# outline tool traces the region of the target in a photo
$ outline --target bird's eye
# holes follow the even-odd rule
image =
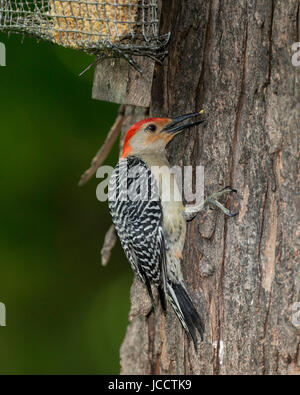
[[[145,130],[152,133],[156,131],[156,125],[154,124],[149,124],[146,128]]]

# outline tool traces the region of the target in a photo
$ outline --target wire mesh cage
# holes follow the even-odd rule
[[[27,33],[39,38],[44,39],[63,46],[85,51],[93,54],[118,55],[122,56],[131,55],[140,55],[158,58],[161,51],[167,43],[169,35],[159,36],[158,0],[112,0],[108,1],[92,0],[0,0],[0,31],[4,31],[16,33]]]

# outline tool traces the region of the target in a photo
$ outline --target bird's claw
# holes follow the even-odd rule
[[[230,217],[234,217],[239,214],[237,213],[239,212],[233,213],[232,213],[217,200],[219,198],[225,194],[228,193],[237,193],[237,190],[233,188],[230,186],[225,186],[225,187],[214,193],[210,196],[207,198],[207,202],[212,204],[220,209],[226,216]]]

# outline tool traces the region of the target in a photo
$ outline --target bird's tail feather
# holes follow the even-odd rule
[[[169,300],[174,310],[187,334],[190,339],[192,339],[196,350],[197,348],[197,342],[196,329],[203,340],[204,325],[189,296],[184,286],[179,283],[175,283],[169,280],[168,280],[167,284]]]

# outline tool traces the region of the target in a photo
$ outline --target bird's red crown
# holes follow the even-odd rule
[[[144,119],[136,123],[130,128],[126,134],[124,142],[122,157],[123,158],[129,155],[131,149],[130,146],[129,142],[130,140],[136,133],[145,123],[161,121],[164,118],[159,118],[155,117],[157,118],[150,118]]]

